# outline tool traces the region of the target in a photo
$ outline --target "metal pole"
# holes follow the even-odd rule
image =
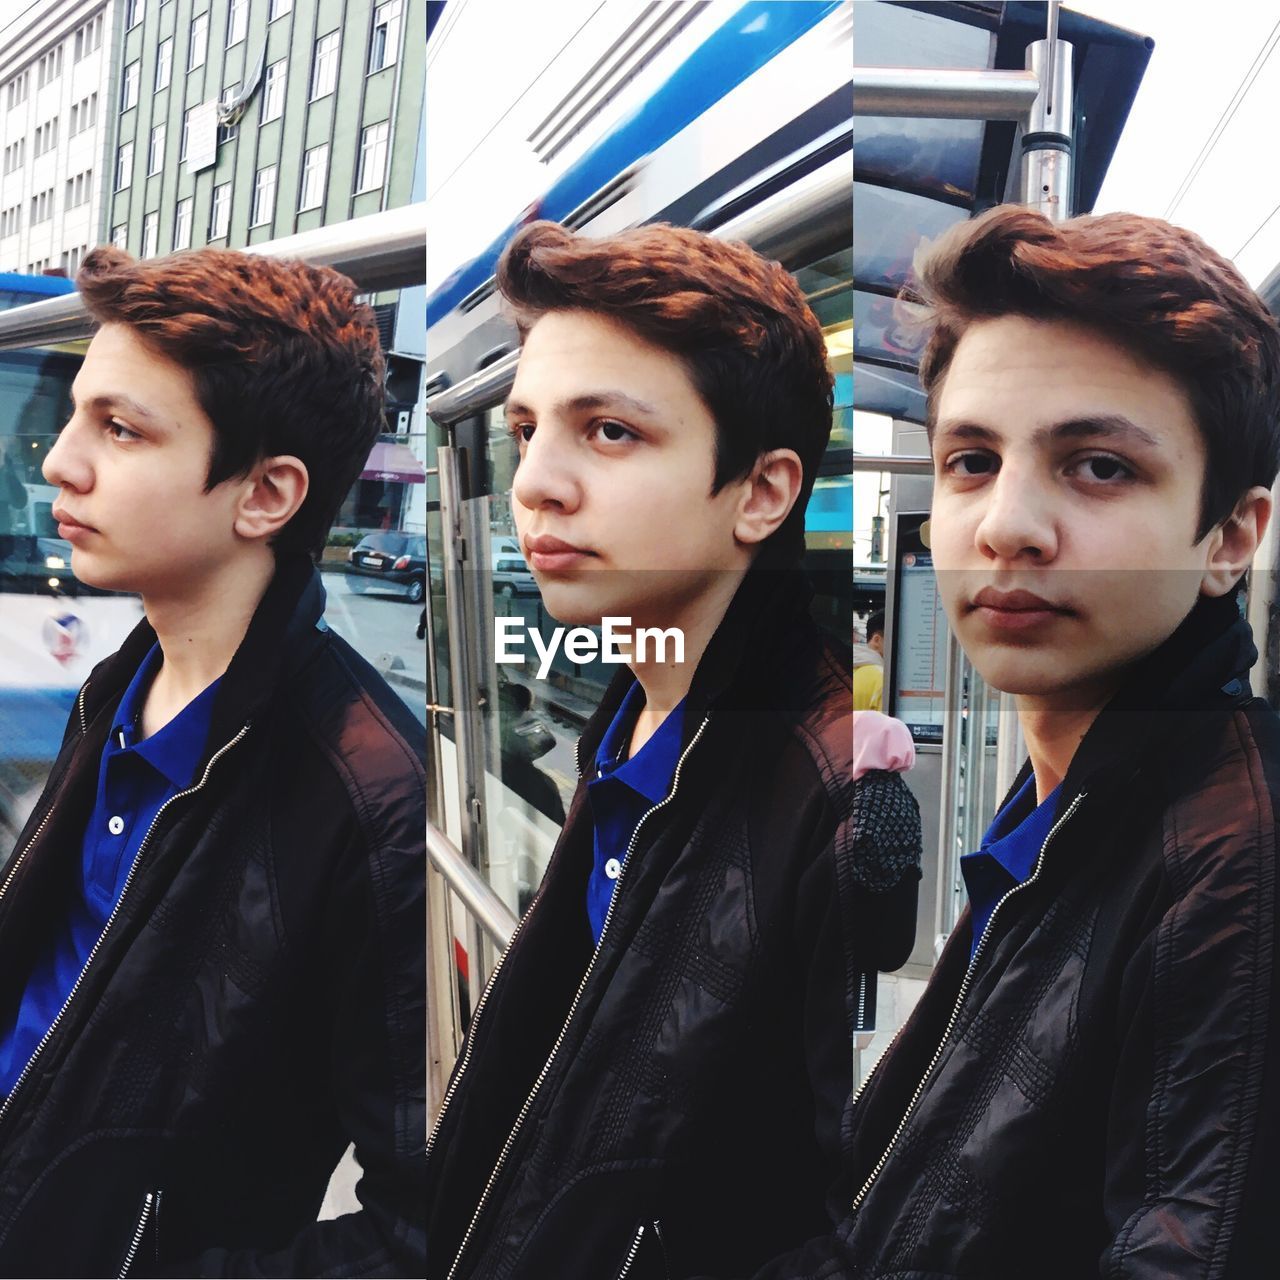
[[[1040,92],[1040,81],[1031,71],[857,67],[853,77],[853,115],[947,119],[1023,120]]]
[[[869,455],[854,453],[852,460],[852,470],[856,472],[882,472],[894,474],[932,475],[934,470],[933,461],[930,456],[904,455]]]
[[[478,701],[469,655],[470,651],[465,616],[464,571],[469,559],[463,528],[463,504],[466,468],[462,450],[454,446],[437,447],[445,579],[445,597],[455,745],[457,761],[462,851],[473,867],[481,868],[485,861],[483,813],[484,769],[477,761],[477,746],[473,727]],[[481,973],[484,961],[483,934],[474,920],[467,932],[471,1007],[474,1011],[483,985]]]
[[[1056,221],[1070,217],[1072,208],[1073,89],[1072,71],[1073,49],[1066,41],[1036,41],[1028,46],[1026,56],[1028,71],[1043,87],[1030,108],[1022,138],[1022,202]]]
[[[1001,692],[999,696],[999,715],[997,735],[996,778],[996,801],[997,807],[1010,789],[1026,754],[1025,743],[1022,737],[1020,723],[1017,716],[1016,703],[1013,695]]]
[[[939,830],[939,847],[935,917],[934,960],[938,958],[956,920],[956,890],[958,875],[958,808],[956,800],[958,794],[962,753],[962,723],[961,708],[965,663],[964,655],[952,630],[948,627],[946,658],[946,690],[944,708]]]

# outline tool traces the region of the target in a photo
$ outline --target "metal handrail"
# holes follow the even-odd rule
[[[444,833],[429,822],[427,828],[427,852],[430,859],[474,919],[499,949],[505,949],[518,924],[517,918]]]
[[[934,471],[933,457],[926,455],[874,455],[854,453],[852,463],[852,471],[915,475],[932,475]]]
[[[244,252],[301,259],[315,266],[330,266],[349,276],[362,289],[370,292],[419,285],[425,283],[426,203],[419,202],[247,247]],[[90,337],[94,329],[78,293],[70,293],[0,312],[0,350],[65,343]]]
[[[868,116],[1022,121],[1029,113],[1041,89],[1039,77],[1028,71],[975,69],[932,69],[877,67],[857,67],[853,76],[853,113],[857,116]]]

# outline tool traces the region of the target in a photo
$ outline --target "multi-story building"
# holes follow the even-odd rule
[[[110,108],[115,122],[106,231],[112,241],[143,257],[206,244],[243,247],[406,203],[411,197],[425,75],[425,0],[125,0],[135,21],[125,27],[118,60],[118,91]]]
[[[72,275],[82,257],[99,239],[104,216],[102,176],[112,145],[113,101],[118,92],[111,55],[118,17],[131,5],[111,0],[43,0],[5,28],[0,57],[0,269],[36,273],[59,268]]]

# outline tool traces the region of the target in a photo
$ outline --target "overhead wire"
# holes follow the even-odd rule
[[[1174,195],[1164,214],[1165,219],[1170,219],[1187,194],[1191,186],[1234,117],[1244,99],[1280,40],[1280,21],[1277,21],[1252,64],[1243,77],[1235,93],[1223,112]]]

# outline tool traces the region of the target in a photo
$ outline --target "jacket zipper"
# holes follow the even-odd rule
[[[153,1211],[158,1209],[159,1193],[147,1192],[143,1205],[125,1260],[118,1274],[118,1280],[125,1280],[131,1269]]]
[[[641,1223],[635,1234],[622,1267],[615,1280],[625,1280],[630,1272],[646,1229],[646,1224]]]
[[[36,1047],[7,1097],[0,1106],[1,1125],[41,1053],[52,1038],[80,988],[115,920],[126,898],[142,860],[147,845],[161,817],[172,804],[203,789],[216,762],[241,741],[251,728],[247,722],[235,736],[209,759],[199,783],[169,798],[156,813],[134,857],[118,900],[56,1017]],[[36,834],[24,850],[24,854],[31,848],[44,826],[43,821]],[[0,889],[1,898],[12,877],[12,873]]]
[[[19,854],[12,858],[8,872],[0,886],[0,899],[2,899],[26,854],[34,845],[39,838],[52,815],[55,807],[55,802],[52,798],[47,810],[31,839]],[[77,708],[83,736],[85,732],[84,698],[89,684],[87,680],[77,699]]]
[[[891,1155],[915,1109],[949,1039],[999,910],[1016,893],[1036,882],[1041,872],[1047,849],[1059,830],[1071,817],[1087,794],[1082,792],[1075,797],[1066,811],[1050,830],[1043,842],[1032,876],[1007,890],[995,905],[965,973],[959,993],[945,1030],[929,1064],[910,1100],[906,1110],[887,1146],[852,1202],[851,1212],[856,1212]],[[875,1073],[874,1068],[854,1093],[851,1106],[855,1105]],[[879,1061],[888,1056],[887,1050]]]
[[[865,1025],[866,1001],[869,979],[868,973],[864,971],[859,976],[858,996],[855,1027],[855,1032],[863,1032],[867,1029]]]
[[[600,937],[574,997],[570,1009],[548,1057],[522,1107],[488,1180],[446,1279],[453,1280],[492,1191],[523,1124],[559,1050],[590,978],[612,919],[640,832],[648,818],[671,802],[677,792],[682,769],[687,758],[702,736],[710,719],[709,712],[679,758],[673,776],[672,787],[667,796],[644,813],[634,828],[605,918]],[[441,1116],[452,1092],[451,1088],[441,1109]],[[454,1081],[460,1078],[465,1061]],[[469,1040],[474,1032],[474,1017]]]
[[[443,1123],[447,1110],[469,1064],[476,1025],[502,968],[536,903],[532,903],[520,919],[506,947],[496,962],[473,1013],[464,1046],[462,1059],[447,1088],[440,1107],[427,1139],[426,1154],[429,1158]],[[582,775],[581,756],[582,739],[579,735],[575,748],[575,761],[580,779]]]

